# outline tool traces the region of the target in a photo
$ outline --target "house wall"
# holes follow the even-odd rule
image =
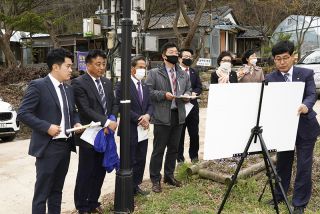
[[[220,31],[220,52],[227,50],[226,49],[226,32],[224,31]]]

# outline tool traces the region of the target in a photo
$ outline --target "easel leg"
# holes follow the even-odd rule
[[[264,141],[261,133],[259,133],[258,136],[260,141],[261,147],[265,162],[268,176],[270,186],[273,198],[275,205],[275,209],[277,213],[279,213],[278,206],[278,205],[274,191],[274,189],[272,181],[272,175],[274,175],[275,181],[275,183],[279,185],[281,192],[282,195],[287,207],[290,214],[294,213],[293,212],[289,204],[286,194],[280,181],[281,181],[276,171],[276,169],[273,163],[272,162],[271,157],[267,148]],[[271,167],[271,172],[270,170]]]
[[[229,185],[223,200],[219,208],[218,213],[219,214],[221,213],[223,209],[229,195],[233,186],[234,186],[236,180],[241,167],[244,161],[248,154],[248,151],[250,147],[252,141],[254,137],[254,133],[252,132],[245,148],[244,152],[243,152],[240,160],[238,164],[235,172]]]

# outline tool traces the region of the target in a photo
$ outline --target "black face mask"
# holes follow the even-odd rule
[[[165,60],[169,62],[169,63],[176,64],[178,61],[178,56],[171,55],[173,56],[169,55],[171,56],[166,55],[167,59]]]
[[[187,66],[191,66],[193,62],[192,59],[188,58],[189,59],[182,59],[182,63]]]

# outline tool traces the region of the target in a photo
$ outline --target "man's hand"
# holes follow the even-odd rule
[[[109,128],[114,131],[116,131],[118,125],[117,122],[113,121],[110,121],[109,126],[108,124],[108,128]]]
[[[165,97],[167,100],[172,101],[174,98],[175,97],[171,94],[173,93],[167,92],[166,91]]]
[[[48,130],[47,132],[50,136],[55,137],[59,135],[61,131],[61,127],[57,125],[51,124],[51,125]]]
[[[197,93],[194,92],[193,91],[191,96],[197,96]],[[191,98],[194,99],[198,99],[196,98]]]
[[[301,104],[299,108],[298,109],[298,115],[303,114],[307,114],[308,112],[308,108],[305,104]]]
[[[84,130],[85,129],[79,129],[81,130],[76,130],[75,133],[78,134],[82,133]],[[76,123],[74,126],[74,128],[83,126],[79,123]]]
[[[140,116],[138,119],[139,123],[137,124],[143,126],[145,129],[149,127],[150,115],[148,114],[147,114]]]

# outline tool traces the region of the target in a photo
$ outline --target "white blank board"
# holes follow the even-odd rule
[[[239,83],[237,84],[211,84],[209,91],[204,150],[204,159],[209,160],[227,158],[243,152],[251,134],[251,129],[256,126],[261,87],[261,83]],[[268,150],[286,151],[294,149],[299,119],[297,112],[302,102],[304,87],[304,82],[277,82],[265,85],[263,97],[260,121],[263,130],[262,135]],[[261,151],[260,141],[258,139],[256,143],[252,142],[250,147],[249,152]]]

